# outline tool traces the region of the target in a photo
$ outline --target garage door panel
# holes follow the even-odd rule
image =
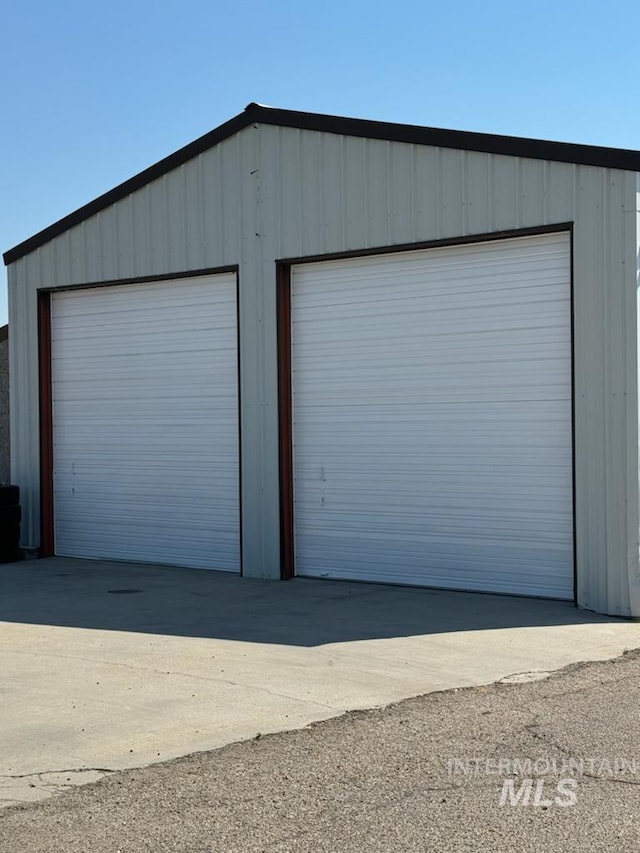
[[[292,272],[292,367],[296,568],[299,574],[569,597],[573,591],[573,558],[571,348],[569,241],[567,235],[551,235],[479,245],[297,266]]]
[[[503,539],[457,539],[455,543],[422,536],[416,542],[400,531],[397,536],[375,536],[368,530],[358,533],[357,529],[349,528],[342,533],[333,529],[328,535],[309,536],[302,548],[296,550],[296,559],[304,561],[306,576],[442,587],[456,589],[536,595],[561,598],[566,597],[562,575],[571,551],[552,542],[547,544],[518,539],[512,543]],[[544,586],[531,582],[543,563],[552,577]],[[425,565],[424,554],[428,549],[431,561]]]
[[[55,538],[58,555],[110,558],[239,571],[239,463],[237,373],[236,283],[234,275],[222,275],[54,294],[52,300],[52,377],[54,446]]]
[[[455,546],[421,538],[418,543],[407,541],[405,537],[372,539],[368,533],[359,540],[352,530],[343,537],[338,536],[311,538],[302,550],[296,552],[297,559],[305,560],[306,576],[417,585],[455,589],[543,596],[561,598],[566,597],[564,583],[559,580],[570,553],[565,550],[520,544],[511,548],[487,541],[474,542],[462,541]],[[536,574],[542,562],[555,577],[543,586],[531,584],[531,576]],[[423,557],[425,549],[429,549],[433,558],[426,577]],[[465,559],[460,559],[460,549],[464,544],[466,552]],[[344,552],[349,548],[349,560],[344,560]],[[518,572],[514,571],[514,562],[518,565]],[[389,565],[393,565],[393,574],[389,572]]]

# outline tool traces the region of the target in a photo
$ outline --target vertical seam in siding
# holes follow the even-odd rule
[[[182,213],[180,229],[183,243],[182,252],[182,268],[187,269],[192,268],[193,264],[191,247],[192,243],[189,226],[190,222],[189,207],[187,203],[188,189],[188,184],[187,167],[184,165],[180,167],[180,191],[182,194]],[[193,214],[193,202],[191,212]]]
[[[213,168],[214,179],[213,196],[210,200],[209,203],[216,212],[214,219],[216,225],[218,258],[221,259],[225,256],[225,219],[223,205],[223,201],[224,189],[222,181],[222,146],[220,145],[214,149]]]
[[[261,148],[262,132],[260,125],[251,125],[252,159],[249,171],[256,169],[255,179],[250,185],[253,202],[254,230],[249,244],[252,248],[253,260],[252,269],[255,276],[263,277],[264,273],[263,232],[263,222],[261,206],[261,176],[260,172],[262,147]],[[257,324],[258,353],[263,354],[266,348],[265,327],[265,281],[253,282],[252,292],[257,293]],[[259,357],[258,376],[259,374],[258,408],[257,412],[260,434],[264,435],[266,430],[265,391],[267,384],[265,358]],[[261,484],[265,483],[267,478],[266,455],[262,453],[259,460]],[[261,563],[265,565],[266,557],[265,551],[266,541],[264,526],[261,525],[260,547]],[[243,242],[242,237],[244,217],[240,217],[239,243],[242,247]],[[241,150],[239,147],[238,156],[239,167],[241,165]]]
[[[237,389],[238,433],[238,518],[240,575],[244,575],[244,565],[243,556],[244,552],[243,537],[243,486],[242,482],[243,468],[242,436],[243,432],[242,403],[241,348],[240,303],[240,271],[236,268],[235,277],[236,315],[236,355]]]
[[[240,248],[241,257],[255,243],[255,236],[251,234],[248,242],[247,240],[243,225],[246,218],[244,208],[244,195],[243,188],[245,177],[244,170],[242,146],[242,136],[238,133],[234,138],[234,142],[236,150],[236,166],[237,170],[236,177],[237,181],[236,185],[238,192],[238,202],[236,210],[237,244]],[[255,128],[252,124],[250,129],[255,135]]]
[[[275,132],[276,144],[276,163],[274,163],[275,206],[275,219],[278,229],[278,240],[277,242],[281,255],[284,249],[284,230],[282,226],[283,195],[282,180],[282,175],[278,165],[280,163],[282,155],[282,127],[277,127]]]
[[[386,140],[385,147],[385,192],[386,224],[386,233],[387,237],[386,241],[389,245],[393,244],[393,236],[392,221],[393,217],[392,202],[393,195],[391,189],[392,172],[391,155],[391,143]]]
[[[518,159],[515,164],[515,225],[516,229],[521,227],[521,214],[522,192],[522,172],[523,164],[521,159]]]
[[[469,151],[460,151],[461,161],[462,184],[460,188],[460,206],[462,209],[462,234],[465,238],[469,231]]]
[[[140,232],[140,227],[136,219],[136,198],[132,195],[130,198],[129,213],[129,218],[131,249],[131,276],[135,277],[139,274],[140,262],[142,258],[137,248],[138,244],[144,247],[144,239]]]
[[[207,260],[207,247],[205,217],[205,191],[204,168],[204,157],[202,154],[197,157],[196,172],[196,180],[198,188],[198,207],[197,211],[198,223],[199,255],[199,265],[206,266]]]
[[[605,245],[606,223],[602,222],[600,233],[600,237],[603,241],[599,267],[600,285],[599,291],[601,302],[601,329],[602,353],[601,376],[602,399],[603,403],[601,411],[602,431],[603,439],[602,443],[603,471],[603,509],[604,523],[603,527],[605,571],[603,584],[606,597],[605,606],[608,610],[609,588],[609,505],[608,472],[608,443],[609,431],[607,411],[609,385],[608,381],[609,311],[609,301],[607,297],[608,284],[606,276]],[[602,216],[602,186],[600,181],[599,191],[600,195],[599,215]]]
[[[326,202],[325,185],[321,175],[324,173],[325,150],[324,141],[324,135],[320,135],[318,142],[319,182],[319,200],[321,213],[320,222],[321,251],[325,253],[327,244],[327,219]]]
[[[488,179],[487,194],[487,215],[489,231],[495,230],[495,210],[496,202],[495,179],[495,156],[489,153],[488,158],[487,181]]]
[[[442,235],[442,217],[443,209],[442,186],[442,166],[441,147],[435,147],[435,166],[436,188],[436,205],[437,209],[436,218],[435,240],[440,240]]]
[[[418,211],[416,188],[417,166],[417,153],[415,144],[410,145],[410,164],[409,187],[409,207],[411,218],[410,228],[412,241],[416,242],[418,238],[417,235]]]
[[[617,420],[616,384],[611,374],[612,359],[611,350],[613,339],[611,332],[612,319],[616,316],[612,312],[612,300],[618,300],[617,287],[611,287],[608,274],[611,268],[609,207],[608,202],[608,179],[607,170],[601,170],[599,186],[600,196],[601,237],[603,246],[601,275],[602,279],[601,289],[605,309],[603,313],[605,323],[604,336],[604,401],[605,475],[605,529],[608,531],[611,524],[616,522],[612,519],[611,502],[616,500],[615,489],[611,489],[610,478],[615,475],[617,461],[611,458],[610,442],[611,430],[611,416]],[[619,600],[619,596],[610,588],[615,584],[619,589],[619,578],[616,573],[607,571],[607,609],[609,609],[611,600]],[[613,564],[609,550],[612,543],[609,535],[607,541],[606,563],[607,567]],[[618,442],[620,449],[624,454],[624,442]],[[620,329],[617,334],[624,335],[624,329]],[[616,333],[615,339],[618,344],[620,340]],[[622,343],[624,347],[624,337]]]
[[[575,332],[575,269],[574,226],[572,222],[569,232],[570,276],[570,354],[571,364],[570,368],[571,394],[571,475],[572,527],[573,563],[573,597],[574,605],[578,607],[578,555],[577,526],[576,522],[577,514],[576,465],[576,373],[575,369],[576,361]]]
[[[340,137],[339,146],[340,156],[339,163],[340,186],[342,190],[339,195],[341,200],[340,207],[342,221],[341,224],[341,235],[342,245],[346,246],[349,245],[348,236],[348,194],[345,190],[346,184],[346,159],[347,137]]]
[[[164,250],[164,257],[161,262],[165,269],[173,269],[172,261],[173,247],[171,244],[170,223],[170,194],[168,190],[168,173],[162,176],[160,187],[162,196],[161,200],[162,208],[162,239]]]
[[[364,208],[365,226],[366,232],[364,240],[366,248],[372,246],[372,226],[369,198],[369,183],[368,178],[370,166],[370,140],[365,138],[364,143],[363,170],[363,196]]]
[[[304,158],[303,156],[304,138],[302,132],[298,129],[297,138],[297,172],[300,177],[297,188],[298,220],[300,224],[300,244],[304,252],[306,244],[306,226],[304,204],[304,187],[302,178]]]

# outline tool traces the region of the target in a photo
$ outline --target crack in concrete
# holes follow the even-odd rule
[[[26,779],[35,777],[39,778],[43,776],[50,775],[97,772],[102,773],[112,773],[117,771],[108,768],[82,767],[80,768],[70,768],[59,770],[42,771],[24,774],[0,774],[0,779]]]
[[[43,800],[63,793],[75,787],[96,782],[116,771],[106,768],[69,768],[61,770],[53,770],[24,774],[0,774],[0,809],[13,805],[24,805]]]
[[[323,703],[270,690],[265,687],[237,682],[227,679],[206,676],[178,671],[169,671],[148,667],[142,667],[131,664],[76,656],[8,649],[2,648],[0,651],[10,651],[14,653],[28,655],[34,657],[49,657],[66,660],[81,661],[95,665],[119,667],[141,672],[164,676],[176,676],[209,682],[223,684],[239,688],[261,692],[274,697],[326,709],[338,713],[344,713],[343,709]]]

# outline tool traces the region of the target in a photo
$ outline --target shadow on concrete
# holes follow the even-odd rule
[[[347,582],[304,579],[284,582],[243,579],[227,573],[111,562],[53,558],[0,566],[0,621],[180,636],[224,639],[310,647],[347,641],[517,627],[616,622],[621,621],[574,608],[572,603],[514,597]]]

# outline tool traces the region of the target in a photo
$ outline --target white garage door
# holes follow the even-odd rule
[[[54,460],[55,549],[58,555],[119,559],[235,571],[240,570],[236,276],[221,275],[57,293],[52,296],[52,372]]]
[[[567,598],[573,597],[572,435],[570,236],[554,234],[454,247],[295,266],[292,271],[292,365],[295,543],[296,571],[300,575],[400,583]]]

